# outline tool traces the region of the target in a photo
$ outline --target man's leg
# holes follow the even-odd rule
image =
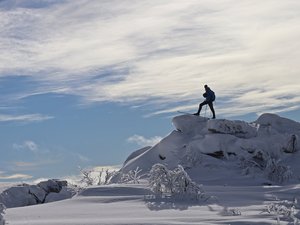
[[[194,115],[195,115],[199,116],[203,106],[209,103],[207,101],[203,101],[200,105],[199,103],[199,108],[196,114],[195,112]]]
[[[208,104],[210,108],[210,110],[211,110],[213,115],[212,119],[215,119],[216,118],[215,113],[214,107],[213,106],[213,102],[209,102]]]

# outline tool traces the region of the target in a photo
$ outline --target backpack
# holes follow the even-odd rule
[[[215,101],[215,97],[216,98],[215,94],[211,89],[211,101]]]

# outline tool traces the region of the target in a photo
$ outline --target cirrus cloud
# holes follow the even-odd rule
[[[24,93],[24,97],[43,92],[62,93],[80,96],[85,103],[110,101],[131,104],[149,105],[154,114],[174,112],[179,108],[189,110],[198,103],[203,84],[210,84],[217,94],[219,113],[226,115],[240,115],[252,112],[295,110],[299,109],[300,101],[299,75],[300,67],[298,60],[300,56],[300,31],[298,27],[300,20],[300,2],[289,0],[246,1],[222,0],[217,2],[192,0],[184,2],[180,0],[168,1],[95,1],[81,0],[75,1],[67,0],[51,4],[47,1],[33,1],[25,6],[21,1],[1,1],[0,8],[0,34],[0,77],[5,77],[9,74],[27,76],[39,84],[34,91]]]
[[[150,138],[146,138],[140,135],[134,135],[130,137],[127,140],[128,142],[135,143],[142,147],[149,146],[153,146],[159,142],[162,138],[163,137],[155,136]]]
[[[23,174],[19,173],[7,175],[4,171],[0,171],[0,180],[12,180],[19,179],[24,180],[31,179],[33,176],[27,174]]]
[[[25,140],[22,144],[18,144],[14,143],[13,146],[13,148],[19,150],[28,150],[32,152],[37,153],[39,151],[39,147],[38,146],[34,141],[28,140],[26,142]]]
[[[51,119],[55,118],[54,117],[45,115],[37,114],[32,114],[16,115],[4,114],[0,114],[0,122],[26,122],[24,123],[33,122],[39,122]]]

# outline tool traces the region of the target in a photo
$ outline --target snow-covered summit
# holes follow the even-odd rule
[[[224,182],[224,176],[230,176],[233,183],[234,178],[251,182],[283,182],[283,179],[291,180],[299,178],[296,172],[300,170],[299,162],[300,158],[300,123],[277,115],[267,113],[260,116],[256,121],[249,123],[244,121],[220,119],[210,120],[206,118],[190,115],[182,115],[174,117],[172,120],[175,130],[174,130],[153,147],[148,147],[133,153],[126,161],[121,169],[122,174],[138,168],[147,173],[155,163],[162,163],[171,169],[175,167],[179,164],[183,165],[194,179],[203,183],[204,179],[216,182]],[[277,178],[278,174],[282,178]]]

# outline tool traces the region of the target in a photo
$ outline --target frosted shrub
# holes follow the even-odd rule
[[[149,185],[152,191],[156,194],[169,193],[172,185],[169,173],[169,170],[164,165],[160,164],[157,164],[153,165],[149,173]]]
[[[240,159],[240,165],[243,169],[243,173],[247,175],[250,173],[255,173],[258,171],[262,171],[262,172],[266,177],[268,179],[274,182],[278,183],[282,183],[287,181],[292,178],[293,174],[289,167],[281,164],[278,155],[268,153],[261,150],[258,150],[251,154],[246,157]]]
[[[101,171],[99,171],[98,177],[98,181],[97,185],[101,185],[102,183],[102,175],[104,171],[103,167]]]
[[[3,215],[5,214],[5,210],[6,208],[1,202],[0,205],[0,225],[4,225],[5,223],[5,219],[4,221]]]
[[[120,173],[120,176],[119,183],[131,183],[138,184],[140,179],[144,176],[139,174],[143,171],[138,167],[134,170],[131,170],[127,173]]]
[[[280,183],[282,183],[289,180],[292,176],[293,174],[289,167],[284,165],[280,165],[280,160],[277,160],[273,158],[270,158],[267,162],[265,170],[265,173],[268,179],[275,182]]]
[[[149,186],[156,196],[169,196],[177,198],[182,198],[199,199],[205,196],[201,186],[192,181],[182,166],[178,165],[178,167],[173,170],[168,170],[165,165],[159,164],[154,164],[149,174]]]
[[[105,185],[110,183],[111,178],[115,175],[116,171],[115,170],[113,171],[109,171],[108,168],[105,172],[104,182],[101,184],[105,184]]]
[[[80,183],[84,185],[84,186],[99,185],[105,185],[109,184],[113,176],[114,176],[118,173],[114,170],[112,170],[106,169],[105,171],[103,167],[100,171],[91,170],[87,169],[83,169],[79,168],[81,175]]]
[[[222,215],[225,216],[240,216],[242,215],[241,211],[237,208],[231,208],[233,209],[226,207],[223,209]]]
[[[95,180],[92,176],[92,172],[93,172],[92,170],[88,170],[80,169],[81,174],[82,176],[80,182],[81,183],[87,186],[90,186],[94,184]]]
[[[288,220],[293,222],[293,224],[299,224],[299,219],[296,217],[297,209],[296,210],[297,201],[295,198],[293,202],[290,202],[286,200],[275,203],[274,203],[267,205],[265,210],[263,210],[263,212],[275,215],[276,216],[277,224],[280,225],[280,218]]]
[[[102,167],[101,171],[98,172],[98,178],[97,178],[98,180],[97,185],[108,185],[110,182],[112,178],[116,173],[116,171],[114,170],[111,171],[108,169],[105,170],[105,174],[104,175],[104,170]]]
[[[121,171],[115,172],[112,174],[110,179],[112,183],[131,183],[136,184],[140,183],[140,180],[147,174],[141,174],[142,170],[138,167],[134,170],[131,170],[125,173],[126,172]]]

